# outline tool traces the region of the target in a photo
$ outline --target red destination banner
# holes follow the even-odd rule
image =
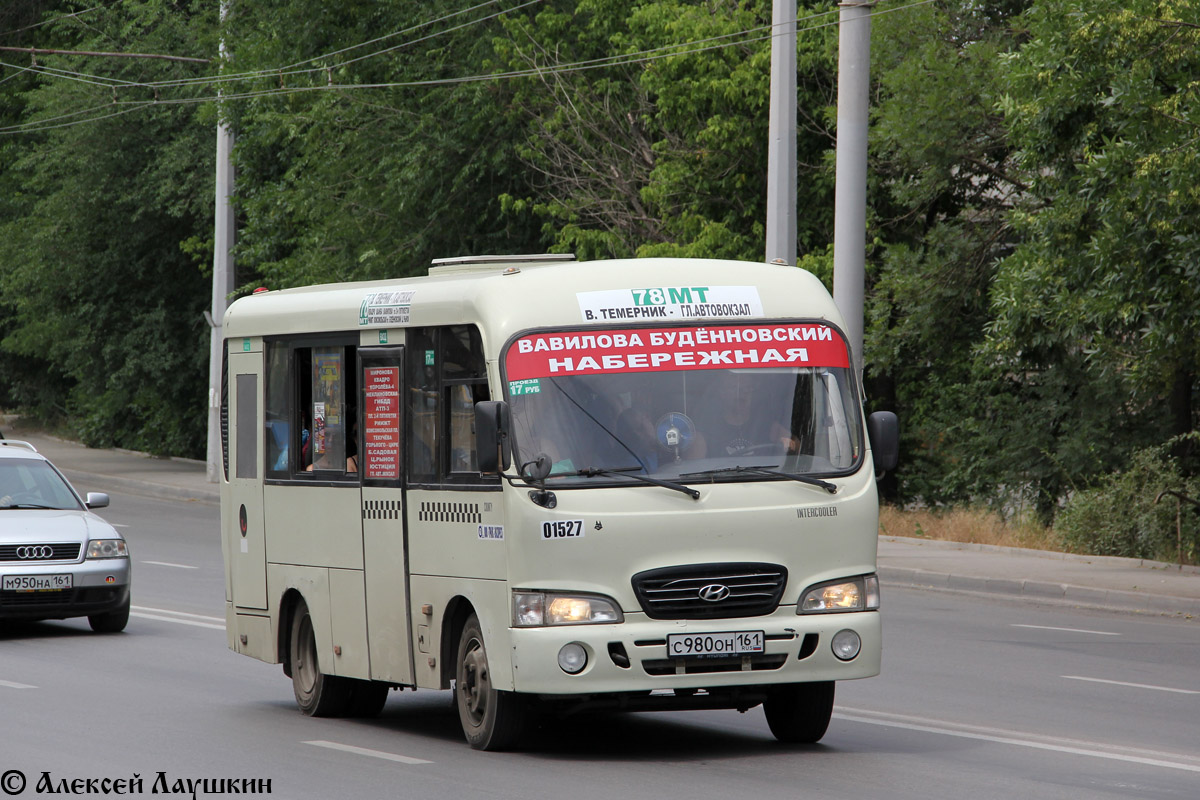
[[[400,462],[400,376],[398,367],[369,367],[364,370],[364,437],[365,477],[369,479],[394,480],[399,478]]]
[[[508,350],[505,363],[507,381],[514,381],[571,375],[774,367],[849,367],[849,358],[846,344],[837,331],[827,325],[806,323],[802,324],[741,325],[651,329],[635,329],[535,334],[519,338]]]

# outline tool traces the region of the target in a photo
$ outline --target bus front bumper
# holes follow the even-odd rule
[[[542,695],[585,695],[639,692],[669,695],[667,689],[687,698],[697,690],[717,690],[734,687],[767,687],[778,684],[859,679],[879,674],[881,655],[881,625],[878,611],[796,616],[793,607],[782,607],[770,616],[719,620],[650,620],[643,614],[628,614],[625,623],[527,628],[510,628],[514,691]],[[670,657],[666,637],[675,634],[705,636],[762,631],[764,635],[763,652],[754,654]],[[845,660],[836,656],[831,643],[841,631],[854,631],[862,645],[855,657]],[[575,661],[567,659],[572,669],[578,664],[580,647],[587,662],[573,675],[560,666],[560,652],[571,644]]]

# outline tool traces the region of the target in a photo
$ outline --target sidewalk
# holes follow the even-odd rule
[[[991,593],[1034,602],[1200,619],[1200,569],[1126,558],[1083,556],[1022,549],[889,537],[879,539],[878,570],[883,587],[906,586],[956,592]],[[0,424],[0,430],[7,438],[28,441],[62,470],[81,492],[114,490],[174,500],[219,504],[219,487],[206,481],[206,465],[200,461],[154,457],[127,450],[91,449],[57,438]]]

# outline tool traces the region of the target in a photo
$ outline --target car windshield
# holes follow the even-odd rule
[[[833,475],[855,469],[862,455],[861,423],[845,343],[834,329],[817,323],[759,326],[710,326],[702,328],[630,329],[583,333],[542,333],[523,336],[511,345],[504,359],[517,464],[539,461],[550,466],[547,480],[561,482],[596,478],[595,470],[605,470],[608,481],[632,482],[621,471],[682,481],[782,479],[764,469],[795,475]]]
[[[59,474],[45,461],[29,458],[2,458],[0,462],[0,513],[9,509],[40,509],[80,510],[81,506],[77,498]]]

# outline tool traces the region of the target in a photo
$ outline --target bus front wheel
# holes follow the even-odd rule
[[[290,663],[295,697],[299,708],[305,715],[319,717],[341,716],[347,712],[351,697],[351,686],[346,679],[321,673],[311,616],[304,601],[299,601],[293,615],[289,645]]]
[[[831,718],[834,700],[835,682],[822,682],[790,684],[774,687],[763,704],[765,715],[772,734],[780,741],[788,743],[815,743],[824,736]]]
[[[492,683],[483,634],[477,616],[473,614],[467,619],[459,640],[456,662],[455,696],[457,709],[465,738],[472,748],[482,750],[502,750],[514,746],[522,735],[527,714],[524,700],[516,694],[497,690]]]

